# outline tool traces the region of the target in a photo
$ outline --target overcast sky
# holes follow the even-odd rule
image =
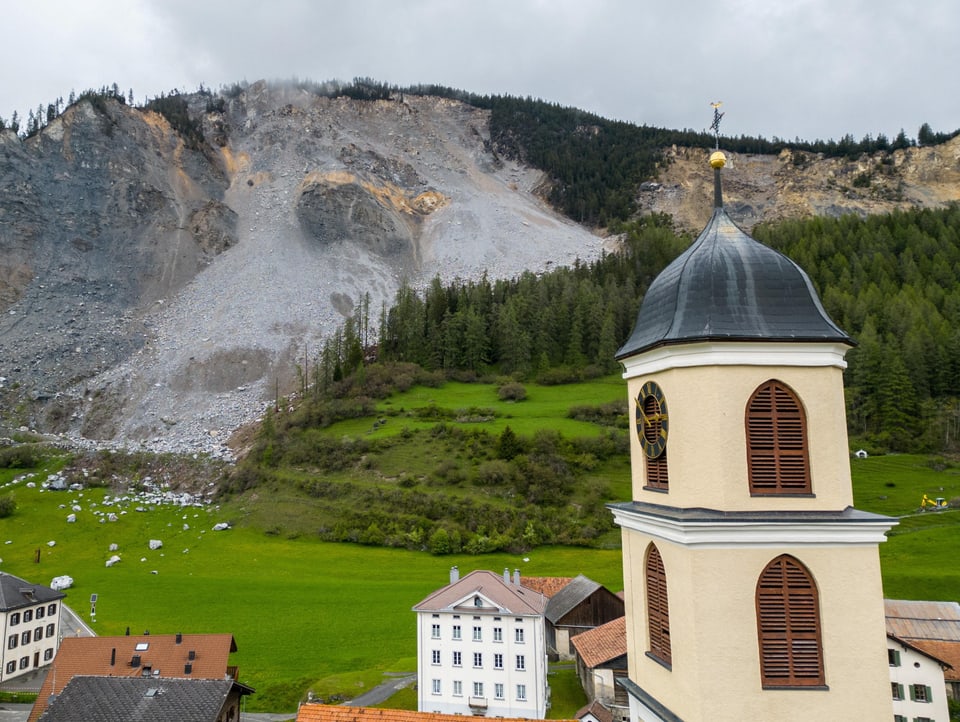
[[[175,88],[186,91],[261,79],[349,80],[362,76],[397,85],[435,83],[477,93],[528,96],[584,109],[605,117],[668,128],[707,129],[712,119],[711,101],[723,100],[721,133],[810,140],[884,134],[891,138],[902,128],[913,139],[923,121],[940,133],[960,129],[960,1],[951,0],[486,0],[5,0],[0,15],[0,116],[8,120],[15,109],[25,120],[28,110],[83,90],[117,83],[124,93],[132,88],[137,103]]]

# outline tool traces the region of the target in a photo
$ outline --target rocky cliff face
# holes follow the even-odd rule
[[[424,284],[433,278],[504,277],[597,256],[605,245],[597,235],[555,214],[536,195],[544,180],[539,172],[498,157],[491,147],[487,113],[453,101],[409,96],[391,101],[332,99],[260,82],[225,102],[222,112],[205,112],[206,97],[189,97],[192,113],[202,117],[207,146],[189,147],[162,116],[110,101],[78,103],[29,141],[0,131],[0,421],[98,442],[219,454],[230,431],[259,414],[266,402],[295,386],[297,364],[317,353],[324,338],[367,296],[375,313],[391,301],[401,283]],[[960,200],[960,138],[946,145],[845,162],[786,152],[777,157],[731,155],[724,177],[727,208],[734,219],[748,229],[758,221],[815,214],[867,213]],[[668,149],[659,179],[638,190],[642,209],[672,214],[681,227],[697,232],[711,214],[712,179],[704,151]]]
[[[756,223],[814,216],[834,217],[850,213],[862,215],[884,213],[916,207],[938,207],[960,200],[960,136],[943,145],[927,148],[912,148],[850,160],[821,157],[804,152],[785,150],[778,156],[749,155],[726,153],[728,161],[723,173],[724,202],[729,215],[748,232]],[[713,201],[713,176],[704,151],[673,147],[665,151],[663,165],[657,181],[642,185],[639,195],[641,208],[646,211],[667,213],[685,230],[698,233],[711,213]]]
[[[602,239],[551,211],[533,191],[542,180],[538,172],[498,158],[490,149],[487,113],[456,102],[412,97],[387,102],[321,98],[305,92],[257,83],[227,103],[224,112],[204,114],[204,132],[213,145],[191,150],[162,116],[113,102],[76,104],[34,138],[24,141],[8,132],[0,135],[0,389],[6,420],[76,437],[168,448],[218,451],[232,428],[258,414],[266,401],[296,385],[296,362],[317,352],[324,338],[368,295],[374,313],[390,302],[401,283],[423,284],[434,278],[502,277],[597,256]],[[192,110],[203,115],[204,98],[191,98]]]

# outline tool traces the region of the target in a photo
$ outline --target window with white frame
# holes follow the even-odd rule
[[[527,699],[526,690],[526,684],[518,684],[516,687],[516,697],[518,701],[524,701]]]
[[[16,612],[9,615],[9,622],[11,626],[16,625],[20,623],[20,612]]]
[[[473,697],[484,697],[484,682],[473,682]]]
[[[432,650],[432,664],[437,665],[441,664],[441,654],[440,650]]]
[[[45,608],[42,606],[36,609],[36,612],[35,617],[37,620],[42,619],[45,615]]]
[[[503,669],[503,655],[499,653],[494,653],[494,669]]]
[[[8,649],[15,649],[18,645],[18,638],[19,640],[18,634],[13,634],[8,637]]]
[[[6,667],[6,671],[8,674],[16,671],[16,661],[11,661],[7,663]]]
[[[904,689],[903,685],[895,682],[891,682],[892,699],[896,701],[903,700],[904,698]]]
[[[434,623],[431,627],[431,638],[436,639],[440,638],[441,634],[440,628],[440,624]]]
[[[56,612],[56,604],[49,604],[47,607],[47,614],[50,615],[54,615]]]
[[[453,651],[453,665],[458,667],[462,665],[462,653],[459,651]]]
[[[437,695],[441,694],[441,679],[432,679],[432,694]]]
[[[515,628],[515,642],[520,643],[524,642],[524,628]]]
[[[504,699],[504,683],[495,683],[495,698],[500,700]]]
[[[53,658],[54,652],[53,648],[47,648],[44,652],[44,660],[47,661],[51,660]]]
[[[29,656],[25,656],[20,658],[19,665],[20,670],[25,669],[29,666]]]
[[[41,641],[43,637],[43,627],[37,627],[34,631],[34,641]]]
[[[31,621],[33,617],[33,610],[25,610],[23,613],[23,620],[25,623]]]
[[[452,630],[452,638],[455,640],[459,640],[462,638],[461,633],[461,625],[453,625]]]
[[[482,641],[482,628],[479,626],[474,626],[472,631],[473,635],[473,641]]]
[[[900,653],[898,650],[890,649],[888,647],[888,662],[889,666],[894,667],[899,667],[901,663],[900,662]]]
[[[453,683],[453,696],[462,696],[462,681],[456,679]]]
[[[46,637],[50,637],[54,636],[55,632],[55,623],[49,623],[46,627]]]
[[[482,653],[476,651],[473,655],[473,665],[476,669],[482,667]]]
[[[918,702],[929,703],[933,701],[932,692],[931,687],[920,684],[913,684],[910,688],[910,697],[911,701]]]
[[[493,627],[493,642],[502,642],[502,633],[503,631],[501,627]]]
[[[525,655],[516,655],[516,669],[521,671],[525,669]]]
[[[26,645],[30,643],[31,639],[31,632],[28,630],[21,633],[21,639],[20,641],[21,645]]]

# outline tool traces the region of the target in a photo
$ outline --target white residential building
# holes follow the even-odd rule
[[[418,664],[418,710],[422,712],[530,719],[544,719],[549,705],[545,621],[546,596],[520,585],[519,571],[511,578],[508,569],[501,575],[488,571],[476,570],[460,578],[457,567],[452,567],[448,585],[436,591],[412,608],[417,614]]]
[[[906,641],[888,635],[887,640],[894,718],[895,722],[946,722],[950,720],[944,677],[944,669],[948,664]]]
[[[67,595],[45,586],[28,582],[18,577],[0,572],[0,628],[3,632],[2,656],[0,662],[0,683],[49,664],[55,656],[60,637],[61,600]]]

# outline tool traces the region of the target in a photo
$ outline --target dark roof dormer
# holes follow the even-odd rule
[[[733,222],[723,209],[720,188],[720,170],[725,160],[721,154],[714,153],[710,160],[715,169],[715,209],[709,222],[693,244],[654,279],[645,295],[631,336],[616,355],[618,360],[664,345],[710,341],[770,341],[837,342],[853,345],[852,340],[827,315],[807,274],[789,258],[753,239]]]

